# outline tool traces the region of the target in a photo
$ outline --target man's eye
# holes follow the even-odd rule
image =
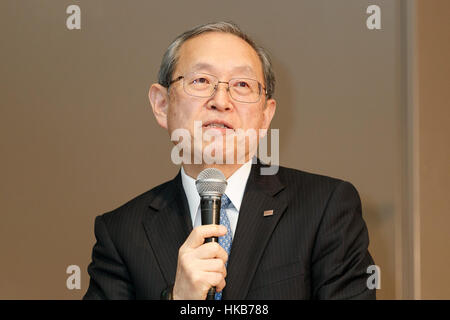
[[[205,84],[209,83],[208,79],[204,78],[199,78],[195,79],[191,82],[194,84]]]
[[[244,81],[240,81],[236,83],[236,86],[239,87],[243,88],[248,87],[249,87],[248,83]]]

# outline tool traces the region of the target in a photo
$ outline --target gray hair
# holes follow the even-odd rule
[[[203,33],[210,32],[220,32],[232,34],[237,36],[245,41],[255,50],[259,57],[262,64],[267,98],[271,98],[274,92],[275,86],[275,78],[270,58],[266,50],[258,45],[235,24],[231,22],[222,22],[210,23],[198,26],[179,35],[169,46],[164,54],[158,75],[158,83],[167,88],[169,87],[178,59],[178,52],[182,44],[189,39],[197,36]]]

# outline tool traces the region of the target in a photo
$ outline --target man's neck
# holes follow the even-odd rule
[[[224,175],[227,180],[228,178],[241,167],[245,164],[227,164],[219,165],[215,164],[211,165],[203,164],[183,164],[183,167],[186,174],[194,179],[197,179],[198,174],[203,170],[207,168],[215,168],[220,170]]]

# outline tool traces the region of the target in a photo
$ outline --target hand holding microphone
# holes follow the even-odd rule
[[[196,182],[196,186],[201,198],[201,203],[202,225],[193,229],[193,230],[179,250],[176,276],[173,291],[173,299],[203,299],[213,300],[216,291],[221,292],[225,286],[226,269],[225,265],[228,258],[226,251],[218,244],[218,237],[224,236],[227,232],[226,227],[220,225],[220,215],[221,197],[225,190],[227,184],[224,176],[220,170],[212,168],[204,169],[199,175]]]

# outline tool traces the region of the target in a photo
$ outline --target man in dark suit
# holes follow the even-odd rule
[[[91,279],[85,299],[205,299],[209,288],[216,287],[216,299],[375,299],[375,292],[367,287],[367,268],[374,263],[368,251],[368,232],[361,213],[361,204],[357,191],[350,183],[332,178],[281,167],[270,175],[262,174],[263,164],[252,161],[255,151],[239,138],[238,131],[268,129],[276,108],[276,101],[272,98],[274,87],[274,77],[267,53],[233,24],[221,22],[197,27],[182,34],[167,49],[159,73],[159,82],[150,88],[149,97],[157,122],[171,134],[182,128],[194,137],[196,121],[202,121],[201,132],[210,132],[215,137],[225,137],[230,131],[233,135],[232,144],[214,145],[217,140],[203,137],[200,145],[191,140],[188,148],[184,149],[182,168],[175,178],[141,195],[117,209],[96,218],[95,225],[96,242],[88,269]],[[222,208],[226,222],[219,226],[201,224],[198,194],[195,189],[195,180],[199,172],[208,167],[219,168],[227,178],[226,199],[227,206]],[[235,154],[243,142],[245,146],[242,161],[209,163],[192,161],[195,155],[213,146],[216,156],[220,150],[224,160],[230,153]],[[204,239],[213,236],[228,240],[228,244],[204,243]]]

